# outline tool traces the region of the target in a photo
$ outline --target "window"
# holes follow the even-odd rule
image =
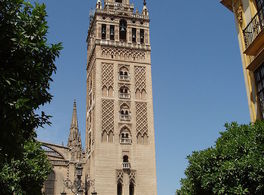
[[[128,160],[128,156],[126,155],[123,156],[123,161],[124,163],[129,162]]]
[[[264,63],[262,63],[262,64],[254,73],[255,78],[256,90],[258,98],[258,110],[260,111],[261,117],[263,120],[264,118]]]
[[[114,25],[110,25],[110,40],[115,40],[115,26]]]
[[[122,0],[115,0],[115,2],[120,3],[122,3]]]
[[[120,98],[125,99],[129,99],[130,97],[129,91],[128,87],[124,86],[120,88]]]
[[[135,43],[136,43],[136,30],[137,32],[136,28],[132,28],[132,42]]]
[[[130,183],[129,188],[129,195],[134,195],[134,185],[131,181]]]
[[[144,29],[140,29],[140,41],[142,45],[144,42]]]
[[[123,121],[129,121],[130,119],[130,113],[129,106],[128,105],[124,103],[124,104],[121,105],[120,110],[120,120]]]
[[[117,195],[122,195],[122,184],[119,182],[117,186]]]
[[[121,67],[119,70],[119,80],[129,80],[129,74],[128,71],[129,73],[128,68],[124,67]]]
[[[131,134],[128,128],[127,127],[123,127],[120,134],[120,143],[123,144],[130,144],[132,143]]]
[[[127,24],[126,20],[122,20],[124,19],[120,20],[119,35],[120,42],[121,41],[126,41],[127,28]]]
[[[106,24],[102,24],[101,37],[102,39],[106,39]]]

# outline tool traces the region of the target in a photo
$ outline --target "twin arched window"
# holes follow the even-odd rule
[[[122,129],[120,133],[120,143],[123,144],[130,144],[132,143],[131,134],[128,128],[126,127],[122,128]]]
[[[129,99],[130,97],[130,92],[128,87],[124,86],[121,87],[119,93],[120,91],[120,98],[125,99]]]
[[[128,68],[124,67],[121,67],[119,71],[119,80],[129,80],[129,72]]]
[[[121,105],[120,110],[120,120],[122,121],[126,121],[130,120],[130,110],[128,105],[124,103],[124,104]]]

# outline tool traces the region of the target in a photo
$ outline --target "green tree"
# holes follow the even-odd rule
[[[227,131],[221,132],[221,136],[217,140],[215,146],[199,152],[195,152],[190,156],[188,156],[189,164],[185,172],[186,178],[181,180],[181,189],[177,190],[175,194],[182,195],[195,195],[228,194],[264,194],[264,122],[259,121],[254,124],[246,125],[238,125],[237,123],[225,124],[226,130]]]
[[[39,110],[41,106],[51,101],[52,97],[49,91],[52,74],[56,72],[55,60],[59,55],[61,48],[61,44],[47,44],[47,32],[48,28],[46,18],[45,4],[35,4],[34,6],[23,0],[0,0],[0,194],[40,194],[40,187],[50,171],[50,167],[46,158],[43,154],[40,146],[35,139],[36,135],[35,129],[49,123],[50,116]]]

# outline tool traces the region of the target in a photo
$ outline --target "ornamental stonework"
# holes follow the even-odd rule
[[[103,89],[105,86],[109,91],[110,86],[112,89],[114,85],[114,68],[113,64],[107,63],[102,63],[102,85]]]
[[[144,135],[148,135],[148,127],[147,104],[146,102],[136,102],[136,127],[137,137],[141,136],[142,138]]]
[[[113,134],[114,130],[114,101],[112,100],[108,100],[104,99],[103,101],[102,99],[102,131],[107,133],[108,135],[111,131]]]
[[[144,89],[146,92],[146,67],[140,66],[135,66],[135,91],[139,90],[141,93]]]
[[[130,49],[124,48],[106,47],[102,47],[101,57],[107,57],[115,59],[117,58],[118,59],[135,60],[144,60],[146,56],[145,52],[140,50]]]

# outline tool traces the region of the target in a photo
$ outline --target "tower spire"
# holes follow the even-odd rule
[[[142,13],[144,16],[148,16],[150,14],[148,12],[146,0],[144,0],[143,5],[144,5],[143,8]]]
[[[96,7],[98,9],[102,9],[102,4],[101,0],[97,0]]]

